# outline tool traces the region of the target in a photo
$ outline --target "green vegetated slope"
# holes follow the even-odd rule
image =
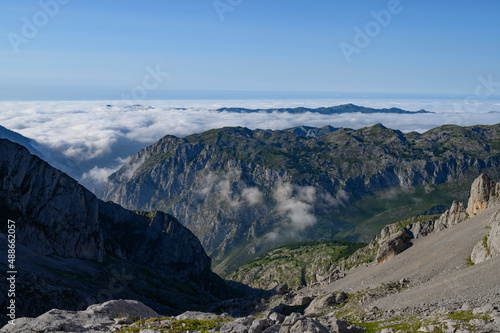
[[[358,249],[366,245],[364,244],[347,242],[345,241],[324,241],[322,242],[305,242],[297,243],[285,246],[272,250],[243,266],[228,276],[228,279],[244,283],[253,287],[267,290],[281,283],[285,283],[292,287],[296,287],[302,285],[309,285],[316,282],[320,276],[327,276],[334,267],[338,264],[339,260],[346,258]]]
[[[421,134],[415,132],[405,133],[378,125],[357,130],[326,127],[320,129],[301,127],[282,131],[254,130],[238,127],[216,129],[182,138],[167,136],[131,157],[121,169],[110,177],[102,195],[107,200],[112,200],[130,209],[153,210],[159,209],[173,214],[198,237],[213,260],[213,265],[218,273],[225,275],[241,265],[275,247],[293,242],[338,239],[367,242],[386,224],[427,212],[438,212],[455,200],[465,200],[472,180],[484,171],[497,178],[500,159],[500,125],[463,127],[446,125]]]
[[[353,228],[336,234],[334,237],[347,240],[367,242],[386,225],[416,216],[441,213],[448,208],[453,201],[457,201],[466,202],[468,197],[470,188],[465,181],[459,181],[455,182],[448,182],[438,185],[429,184],[410,188],[396,188],[392,190],[379,191],[353,203],[348,209],[339,210],[337,216],[332,216],[330,220],[335,219],[341,220],[350,224]],[[323,226],[319,226],[315,231],[317,236],[328,231],[328,224],[326,221]],[[472,177],[467,177],[464,179],[472,179]]]
[[[290,287],[306,286],[327,281],[338,278],[344,271],[356,266],[374,261],[382,240],[380,234],[368,244],[343,241],[304,242],[292,244],[273,249],[242,266],[226,277],[230,280],[243,283],[252,287],[269,290],[280,284],[286,284]],[[440,214],[435,215],[425,215],[406,219],[387,225],[387,231],[386,238],[409,226],[415,225],[419,223],[432,224],[439,219]]]

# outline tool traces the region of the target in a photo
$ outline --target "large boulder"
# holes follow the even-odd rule
[[[324,326],[318,322],[311,319],[300,314],[296,313],[292,313],[291,315],[287,317],[280,328],[279,333],[306,333],[304,332],[313,333],[329,333],[330,331]]]
[[[407,230],[401,230],[394,234],[381,244],[379,249],[377,253],[375,261],[379,264],[387,261],[391,259],[408,248],[408,241],[410,238],[406,231]]]
[[[220,316],[213,313],[200,312],[194,311],[187,311],[175,317],[176,320],[184,320],[188,319],[193,320],[191,319],[197,320],[216,319],[220,318]]]
[[[338,293],[334,293],[328,294],[315,298],[305,310],[304,312],[306,315],[316,313],[325,308],[331,306],[338,304],[342,304],[348,296],[343,292]]]
[[[246,326],[241,323],[234,321],[233,322],[229,322],[222,325],[220,329],[220,333],[248,333],[248,329],[247,326]]]
[[[349,325],[344,321],[334,317],[335,316],[327,316],[325,317],[321,317],[320,319],[323,325],[328,328],[330,332],[335,333],[365,333],[365,329],[351,325]]]

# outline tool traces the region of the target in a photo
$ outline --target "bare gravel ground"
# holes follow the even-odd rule
[[[414,241],[411,247],[391,260],[380,265],[368,264],[349,271],[346,277],[329,285],[304,289],[301,293],[325,294],[333,291],[356,292],[385,283],[397,282],[403,279],[410,279],[409,288],[397,293],[366,301],[362,307],[369,308],[375,306],[383,310],[410,308],[428,308],[430,304],[437,307],[454,308],[460,308],[464,303],[476,308],[486,304],[493,304],[500,305],[500,256],[476,265],[469,265],[468,260],[474,246],[485,237],[488,232],[487,226],[491,216],[499,207],[488,210],[461,223],[444,230]]]

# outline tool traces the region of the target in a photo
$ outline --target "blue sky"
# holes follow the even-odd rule
[[[409,95],[415,94],[449,96],[474,94],[481,77],[500,82],[500,42],[498,34],[500,30],[500,2],[492,0],[476,1],[428,1],[422,0],[356,1],[317,0],[313,1],[275,0],[216,0],[232,8],[220,16],[211,0],[114,1],[40,0],[0,1],[0,100],[62,99],[119,99],[124,94],[130,94],[134,88],[148,83],[147,98],[162,98],[181,90],[354,93]],[[373,27],[368,45],[363,45],[347,59],[340,48],[341,42],[355,47],[356,28],[367,34],[366,27]],[[383,24],[377,23],[371,12],[389,11],[389,7],[399,9]],[[487,98],[500,96],[500,83],[490,90]],[[160,72],[160,81],[146,77],[152,72]],[[34,24],[37,31],[27,31],[26,24]],[[196,91],[184,96],[196,96]]]

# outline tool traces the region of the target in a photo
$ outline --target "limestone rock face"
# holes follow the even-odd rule
[[[470,196],[467,209],[467,213],[474,215],[479,214],[489,208],[499,206],[500,204],[500,183],[496,183],[489,178],[486,174],[481,174],[472,184]],[[475,264],[480,263],[500,254],[500,211],[492,215],[489,224],[489,232],[482,241],[478,242],[472,251],[470,259]]]
[[[442,214],[439,219],[435,223],[434,230],[439,231],[462,222],[468,218],[468,215],[464,206],[462,202],[453,201],[451,208]]]
[[[491,218],[489,226],[491,227],[489,234],[488,233],[487,244],[488,248],[492,256],[496,256],[500,254],[500,211],[495,214]]]
[[[398,254],[402,252],[408,248],[408,244],[407,242],[410,238],[405,230],[401,230],[393,235],[388,239],[381,244],[376,257],[375,261],[379,264],[389,260],[393,258]]]
[[[491,207],[496,206],[500,204],[500,183],[496,183],[492,180],[485,174],[481,174],[473,183],[471,188],[470,197],[468,202],[467,213],[470,215],[476,215],[482,212]]]

